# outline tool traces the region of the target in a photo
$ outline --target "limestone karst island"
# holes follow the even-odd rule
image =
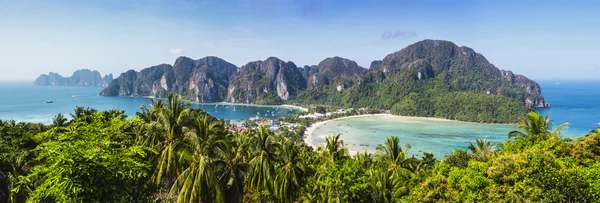
[[[117,202],[291,203],[492,202],[600,202],[600,72],[598,59],[600,43],[600,3],[556,1],[445,1],[343,0],[119,1],[9,0],[0,2],[0,141],[0,203]]]

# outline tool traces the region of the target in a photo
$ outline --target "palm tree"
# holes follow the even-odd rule
[[[488,157],[492,155],[494,151],[493,146],[487,139],[483,138],[479,139],[476,139],[476,144],[474,145],[471,141],[469,146],[468,147],[472,154],[472,155],[476,160],[481,161],[487,161]]]
[[[223,197],[224,202],[242,202],[244,191],[245,173],[249,167],[244,158],[245,153],[242,146],[245,143],[233,142],[226,143],[223,143],[222,148],[215,148],[216,153],[215,154],[217,158],[214,163],[215,166],[218,170],[217,176],[220,193]]]
[[[226,157],[226,153],[221,149],[225,143],[223,141],[224,135],[226,131],[223,127],[222,121],[214,121],[209,115],[202,115],[193,117],[193,122],[191,130],[187,129],[184,138],[184,142],[180,143],[181,150],[179,157],[185,160],[192,160],[190,165],[181,174],[174,183],[169,193],[169,197],[173,197],[177,193],[177,202],[195,202],[199,201],[212,202],[212,201],[223,202],[225,197],[222,190],[218,186],[217,171],[215,167],[217,161],[214,156]]]
[[[56,127],[60,128],[66,126],[67,122],[67,118],[64,117],[62,113],[59,113],[53,120],[53,125]]]
[[[552,129],[552,121],[549,116],[549,112],[544,118],[539,113],[535,112],[530,112],[520,123],[517,127],[521,129],[521,131],[510,131],[508,137],[513,138],[520,141],[524,141],[532,144],[540,140],[545,140],[551,137],[560,137],[562,129],[567,127],[569,123],[563,123],[556,127],[557,128]]]
[[[177,194],[177,202],[212,202],[216,201],[216,196],[220,196],[220,194],[216,194],[217,190],[214,188],[216,184],[216,180],[213,175],[214,173],[212,166],[212,161],[210,157],[204,154],[196,154],[190,166],[184,170],[177,178],[173,184],[168,195],[169,199]]]
[[[33,191],[32,185],[25,176],[32,168],[31,163],[27,160],[31,160],[29,151],[21,151],[16,153],[11,154],[12,156],[10,157],[12,165],[7,172],[8,183],[11,190],[9,193],[9,202],[13,203],[20,202],[25,202],[27,195]]]
[[[377,145],[375,159],[376,164],[383,170],[371,169],[369,173],[373,190],[372,197],[376,200],[384,202],[397,202],[402,196],[407,194],[408,190],[406,186],[408,181],[415,174],[408,169],[409,165],[407,157],[407,150],[411,148],[408,144],[403,148],[401,147],[399,138],[395,136],[387,137],[387,138],[384,144]]]
[[[141,118],[143,120],[148,123],[152,122],[157,120],[159,114],[162,109],[165,109],[165,103],[160,99],[156,100],[152,99],[151,102],[149,109],[147,106],[143,105],[141,107],[141,112],[136,112],[137,117]]]
[[[259,193],[259,197],[262,203],[262,196],[261,194],[263,190],[267,190],[270,194],[272,190],[272,181],[274,178],[275,151],[278,146],[278,144],[272,140],[275,138],[268,132],[266,126],[260,126],[256,135],[252,140],[253,156],[254,156],[249,162],[250,166],[249,177],[249,183],[251,187],[256,188]]]
[[[185,150],[187,145],[184,141],[184,135],[185,123],[188,115],[189,109],[188,105],[184,103],[179,95],[170,94],[168,98],[168,103],[165,109],[157,109],[158,115],[157,120],[151,124],[157,128],[161,143],[159,147],[159,155],[155,173],[153,176],[153,180],[157,185],[166,179],[167,186],[172,182],[173,178],[180,176],[180,170],[185,161],[179,158]]]
[[[104,122],[108,122],[112,119],[116,118],[121,119],[123,120],[127,118],[127,115],[125,115],[125,111],[124,110],[120,110],[110,109],[102,112]]]
[[[97,112],[97,110],[90,108],[85,108],[81,106],[76,106],[76,107],[73,114],[71,114],[72,120],[74,121],[78,121],[83,122],[90,123],[92,122],[92,118],[90,116]]]
[[[365,151],[362,153],[358,152],[355,156],[355,158],[358,162],[363,168],[371,168],[373,160],[371,154]]]
[[[161,146],[161,139],[164,138],[163,133],[159,133],[160,130],[159,127],[162,127],[158,121],[160,113],[166,109],[165,103],[160,99],[156,100],[152,99],[149,108],[143,104],[141,107],[141,112],[136,112],[136,116],[141,120],[140,125],[136,126],[135,132],[137,136],[137,143],[141,145],[155,148],[160,150]]]
[[[395,171],[398,169],[403,169],[404,165],[403,166],[404,162],[407,158],[407,151],[411,147],[407,144],[403,149],[400,145],[399,138],[395,136],[391,136],[386,138],[385,144],[380,144],[376,147],[377,153],[375,154],[376,160],[379,164],[383,166],[387,166],[387,171]]]
[[[344,158],[348,157],[349,152],[348,151],[343,145],[343,141],[339,139],[341,135],[342,134],[336,134],[338,135],[331,136],[327,136],[326,139],[326,145],[324,149],[322,149],[323,156],[327,158],[328,162],[333,163]]]
[[[303,182],[302,178],[304,177],[305,169],[303,162],[300,155],[299,148],[292,142],[287,142],[282,146],[280,155],[282,163],[277,170],[277,174],[275,180],[276,195],[281,202],[293,202],[297,195],[298,190],[300,189]]]
[[[367,173],[368,173],[371,187],[372,188],[371,197],[375,202],[400,202],[401,197],[409,193],[409,186],[408,181],[410,180],[405,177],[388,171],[375,169],[369,169]]]

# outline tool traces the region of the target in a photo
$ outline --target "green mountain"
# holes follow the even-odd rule
[[[105,89],[100,94],[104,96],[142,96],[165,97],[170,92],[176,92],[185,94],[187,98],[197,102],[217,102],[224,101],[226,96],[230,78],[237,69],[236,66],[221,59],[216,57],[206,57],[201,59],[195,60],[185,57],[179,57],[172,66],[168,64],[163,64],[144,69],[139,72],[132,70],[127,71],[117,78]]]
[[[339,91],[343,90],[343,89],[348,87],[353,86],[359,82],[362,74],[366,73],[367,69],[361,67],[355,62],[344,58],[336,57],[331,57],[333,58],[328,58],[320,62],[315,68],[311,69],[309,77],[307,77],[309,88],[314,89],[323,89],[334,88]]]
[[[359,84],[339,92],[326,89],[315,89],[302,92],[294,101],[303,104],[329,104],[337,106],[358,107],[367,107],[390,110],[394,114],[413,116],[436,117],[467,121],[484,122],[516,122],[520,114],[530,111],[534,108],[550,107],[541,94],[541,88],[537,83],[523,76],[507,71],[500,70],[486,60],[482,55],[467,47],[460,47],[451,42],[434,40],[425,40],[409,46],[397,52],[390,54],[380,61],[375,61],[367,73],[362,75]]]
[[[271,57],[263,61],[257,61],[251,62],[241,67],[236,74],[232,76],[228,91],[227,102],[233,102],[267,104],[277,104],[296,96],[298,92],[306,88],[306,80],[303,76],[299,68],[292,62],[285,62],[275,57]]]
[[[510,71],[500,70],[486,60],[484,56],[467,47],[458,47],[454,43],[446,41],[426,40],[421,42],[413,44],[402,50],[387,56],[383,59],[381,66],[372,69],[376,72],[384,72],[384,75],[404,77],[407,81],[426,80],[431,79],[431,82],[446,83],[445,88],[449,91],[470,91],[480,93],[501,95],[520,100],[529,104],[530,106],[543,108],[548,106],[541,95],[541,88],[537,83],[521,75],[514,74]]]
[[[145,96],[164,97],[169,92],[185,93],[188,99],[199,102],[221,102],[268,104],[294,103],[307,105],[322,104],[340,107],[365,107],[389,110],[393,113],[403,115],[436,117],[467,121],[488,122],[517,122],[517,116],[534,109],[550,107],[542,95],[540,85],[524,76],[499,69],[486,60],[484,56],[467,47],[460,47],[449,41],[433,40],[423,40],[371,63],[370,69],[362,68],[353,61],[338,57],[326,58],[317,65],[298,67],[292,62],[287,62],[274,57],[261,61],[251,62],[239,68],[219,58],[211,57],[195,60],[184,57],[178,58],[173,66],[165,64],[148,68],[138,72],[132,70],[125,73],[111,83],[101,94],[107,96]]]
[[[41,86],[101,86],[105,87],[112,82],[113,78],[112,74],[106,75],[103,78],[98,71],[85,69],[81,69],[74,72],[72,76],[68,77],[64,77],[57,73],[50,72],[49,74],[42,74],[35,80],[34,84]]]

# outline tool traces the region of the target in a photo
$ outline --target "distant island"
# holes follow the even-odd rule
[[[57,73],[51,72],[48,74],[42,74],[35,80],[34,84],[41,86],[88,86],[107,87],[111,83],[113,79],[113,75],[109,74],[102,77],[100,73],[95,70],[82,69],[76,71],[69,77],[64,77]]]
[[[514,123],[518,121],[518,116],[537,108],[545,108],[551,105],[544,100],[539,84],[534,81],[510,71],[500,70],[486,60],[484,56],[467,47],[458,46],[451,42],[439,40],[423,40],[386,56],[381,60],[373,61],[367,70],[351,60],[339,57],[326,58],[317,65],[299,67],[292,62],[287,62],[275,57],[270,57],[263,61],[252,61],[240,68],[220,58],[211,56],[196,60],[180,56],[173,65],[163,64],[147,68],[140,71],[129,70],[111,82],[100,94],[104,96],[139,96],[166,97],[170,92],[185,94],[186,98],[196,102],[222,102],[264,104],[278,104],[325,105],[340,107],[368,108],[386,110],[393,114],[409,116],[434,117],[465,121],[493,123]]]

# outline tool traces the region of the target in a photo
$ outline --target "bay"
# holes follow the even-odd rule
[[[124,111],[129,116],[135,116],[135,112],[139,112],[142,105],[148,105],[152,102],[150,98],[136,97],[108,97],[100,96],[99,92],[104,88],[100,87],[51,86],[36,86],[28,81],[26,82],[0,82],[0,119],[5,120],[13,120],[29,122],[43,123],[47,124],[52,122],[52,118],[59,113],[67,115],[73,112],[76,106],[90,107],[99,110],[119,109]],[[235,123],[241,119],[246,119],[254,117],[269,118],[278,118],[290,114],[301,111],[300,109],[278,106],[245,105],[241,104],[211,103],[206,104],[191,104],[191,108],[199,108],[204,110],[216,117],[230,120]],[[51,99],[54,103],[45,103]]]
[[[349,150],[353,152],[360,152],[365,151],[374,152],[377,145],[383,143],[388,136],[399,136],[402,145],[407,144],[411,145],[410,154],[419,155],[423,152],[431,152],[437,157],[442,157],[449,154],[454,149],[465,149],[469,146],[469,142],[473,142],[478,138],[485,138],[493,142],[499,143],[507,139],[508,132],[517,129],[516,125],[484,124],[430,120],[419,118],[373,117],[359,117],[331,121],[313,131],[312,142],[316,145],[321,145],[325,143],[325,136],[339,134]],[[600,81],[594,80],[544,80],[538,81],[542,89],[542,93],[547,101],[551,103],[551,108],[537,110],[543,115],[549,114],[555,126],[561,123],[568,122],[570,126],[562,131],[563,137],[574,137],[587,134],[590,130],[595,129],[600,125]]]
[[[438,157],[449,154],[452,149],[464,149],[477,138],[486,138],[491,141],[500,142],[506,139],[508,131],[516,129],[516,125],[497,125],[415,119],[406,119],[374,118],[355,118],[332,121],[318,129],[314,131],[313,144],[323,144],[325,136],[340,133],[351,151],[374,151],[377,144],[382,144],[386,137],[391,135],[400,136],[402,144],[408,144],[412,145],[411,154],[421,154],[421,152],[432,152]],[[13,119],[18,121],[51,123],[53,117],[60,112],[68,116],[76,106],[92,107],[99,110],[118,109],[125,110],[127,115],[134,116],[140,109],[141,105],[147,105],[152,101],[148,98],[130,97],[104,97],[97,94],[103,89],[99,87],[69,87],[35,86],[29,81],[23,82],[0,82],[0,119],[7,120]],[[563,137],[572,137],[585,134],[599,125],[600,119],[600,81],[586,80],[544,80],[539,82],[542,87],[542,92],[548,102],[552,103],[552,108],[538,110],[542,114],[549,113],[555,124],[569,122],[569,127],[563,131]],[[236,121],[253,117],[278,118],[301,110],[277,106],[265,106],[213,103],[211,104],[193,104],[192,107],[205,110],[216,117]],[[54,100],[51,104],[45,102],[49,100]]]

